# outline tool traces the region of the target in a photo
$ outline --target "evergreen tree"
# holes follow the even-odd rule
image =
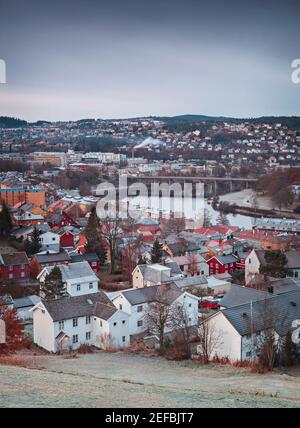
[[[65,294],[65,285],[62,279],[62,276],[61,271],[58,266],[55,266],[51,271],[50,273],[46,275],[45,280],[41,287],[41,292],[43,296],[46,300],[55,298],[59,298]]]
[[[40,239],[40,234],[36,226],[35,225],[33,232],[31,236],[31,240],[29,241],[28,239],[25,243],[25,248],[26,252],[30,255],[33,255],[37,253],[41,250],[42,247]]]
[[[100,224],[98,216],[97,217],[96,207],[93,207],[90,214],[84,233],[87,240],[87,243],[85,247],[87,253],[96,253],[99,258],[101,265],[105,264],[107,257],[107,255],[100,232]]]
[[[283,251],[279,250],[266,250],[264,254],[265,263],[261,265],[260,269],[260,273],[273,277],[278,278],[284,278],[291,275],[291,273],[287,266],[288,261],[286,256]]]
[[[159,243],[158,239],[157,238],[154,242],[151,253],[151,262],[154,263],[160,263],[162,262],[163,250],[163,245]]]
[[[285,366],[290,366],[294,364],[295,364],[297,357],[297,348],[292,339],[292,335],[291,331],[288,331],[285,337],[282,350],[282,364]]]
[[[11,216],[9,209],[5,203],[4,201],[2,204],[2,209],[0,213],[0,235],[3,236],[8,236],[13,226],[13,224]]]

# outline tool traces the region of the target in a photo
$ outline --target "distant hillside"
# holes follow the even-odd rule
[[[178,116],[168,117],[152,116],[151,119],[161,120],[168,123],[175,123],[208,122],[242,122],[265,123],[269,123],[271,124],[276,123],[280,123],[291,128],[300,129],[300,116],[266,116],[255,118],[237,118],[221,116],[213,116],[199,115],[187,114]]]
[[[170,117],[162,117],[156,116],[152,117],[153,119],[162,120],[166,122],[178,122],[176,123],[183,122],[212,122],[235,121],[236,119],[228,117],[218,116],[217,117],[211,116],[201,115],[185,114],[187,115],[182,115]]]
[[[0,116],[0,128],[18,128],[23,127],[28,125],[28,122],[15,118]]]

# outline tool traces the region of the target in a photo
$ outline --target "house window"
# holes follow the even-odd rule
[[[21,272],[21,278],[24,278],[25,277],[25,273],[23,272]]]
[[[140,304],[137,308],[137,312],[142,312],[143,310],[143,306],[141,305]]]
[[[100,327],[104,326],[103,325],[102,321],[100,319]]]
[[[59,330],[63,330],[64,328],[64,321],[60,321],[59,324]]]
[[[91,322],[91,317],[90,316],[86,316],[86,324],[90,324]]]
[[[73,327],[77,327],[78,325],[78,318],[73,318]]]
[[[192,304],[190,302],[189,307],[192,307]]]
[[[138,328],[139,327],[143,326],[143,321],[141,320],[140,319],[137,323]]]
[[[251,258],[249,258],[249,264],[251,264]]]
[[[91,332],[86,332],[86,339],[87,341],[91,340]]]
[[[122,310],[122,304],[119,304],[119,309]]]
[[[13,274],[11,272],[9,275],[9,279],[13,279]]]
[[[93,289],[93,283],[89,283],[89,289]]]
[[[122,324],[125,324],[126,321],[124,320],[122,320]]]
[[[295,271],[294,273],[294,277],[297,278],[298,278],[298,271]]]
[[[117,322],[114,322],[113,325],[116,326],[117,326]]]
[[[11,266],[13,265],[9,266],[9,271],[13,271],[13,266]]]
[[[123,344],[126,340],[126,336],[123,336],[122,339]]]
[[[92,262],[92,266],[96,267],[97,266],[97,262]]]
[[[78,342],[78,335],[73,335],[73,340],[72,338],[73,344],[79,343]]]
[[[77,291],[81,291],[81,285],[79,283],[77,286]]]
[[[23,270],[25,269],[25,265],[23,263],[21,266],[22,271]]]
[[[252,354],[251,351],[247,351],[249,352],[246,352],[246,357],[249,357],[247,358],[251,357]]]

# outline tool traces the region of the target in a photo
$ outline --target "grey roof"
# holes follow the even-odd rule
[[[220,301],[220,306],[222,307],[229,308],[252,302],[260,300],[264,300],[269,297],[273,296],[269,293],[251,288],[233,284],[230,289]]]
[[[165,266],[171,269],[171,274],[174,275],[178,275],[182,274],[182,272],[177,262],[173,261],[169,262],[167,262],[166,261]]]
[[[181,289],[184,288],[194,287],[206,285],[209,283],[204,275],[200,275],[200,276],[189,277],[175,280],[173,280],[173,282],[177,287]]]
[[[121,292],[124,296],[129,302],[132,305],[138,305],[140,304],[154,302],[158,295],[165,292],[166,299],[170,304],[178,298],[183,292],[174,284],[170,284],[166,285],[162,285],[133,289],[127,291]]]
[[[5,266],[14,266],[23,264],[26,265],[30,262],[29,261],[27,255],[25,252],[14,252],[12,253],[5,253],[0,255],[0,264],[2,264]]]
[[[299,269],[300,267],[300,250],[295,250],[293,251],[289,251],[285,253],[288,260],[288,268],[293,269]]]
[[[277,295],[292,291],[299,291],[300,289],[300,284],[299,284],[292,278],[282,278],[277,280],[270,283],[270,287],[274,288],[273,289],[273,293]]]
[[[98,262],[99,260],[99,258],[96,253],[86,253],[82,254],[74,254],[70,256],[71,258],[71,263],[82,262],[82,261],[93,262]]]
[[[228,255],[224,256],[213,256],[223,265],[231,263],[234,263],[238,261],[238,259],[232,255]]]
[[[102,319],[107,320],[111,318],[118,310],[117,309],[114,305],[103,303],[98,303],[96,304],[95,315],[98,317]]]
[[[224,315],[237,331],[242,336],[272,328],[281,336],[285,335],[292,327],[292,322],[295,320],[300,318],[300,290],[279,295],[263,300],[257,301],[252,304],[252,309],[250,303],[226,309],[222,311]]]
[[[97,293],[73,297],[69,296],[65,297],[55,300],[41,301],[49,313],[54,322],[85,316],[90,316],[95,315],[100,317],[101,311],[99,306],[97,310],[97,303],[102,303],[106,305],[110,305],[114,307],[113,303],[109,299],[103,291]]]
[[[68,265],[56,265],[58,266],[60,270],[62,275],[62,279],[64,282],[72,280],[77,280],[81,278],[91,277],[92,276],[97,278],[94,271],[93,270],[88,263],[89,262],[83,261],[85,262],[71,263]],[[54,267],[55,266],[51,266],[46,268],[50,272]]]
[[[61,253],[51,253],[41,254],[37,254],[34,256],[40,264],[44,264],[53,262],[57,262],[70,261],[71,259],[68,253],[64,251],[59,252]]]
[[[14,307],[15,309],[19,309],[27,307],[32,307],[34,306],[41,301],[41,298],[39,296],[33,295],[32,296],[28,296],[23,298],[14,299]]]

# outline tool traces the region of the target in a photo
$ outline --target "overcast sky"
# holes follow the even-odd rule
[[[300,57],[300,0],[110,0],[0,0],[0,57],[7,63],[7,85],[0,85],[0,115],[16,116],[30,120],[63,120],[93,117],[112,118],[152,115],[173,115],[186,113],[248,117],[264,115],[300,115],[300,86],[291,82],[291,61]]]

